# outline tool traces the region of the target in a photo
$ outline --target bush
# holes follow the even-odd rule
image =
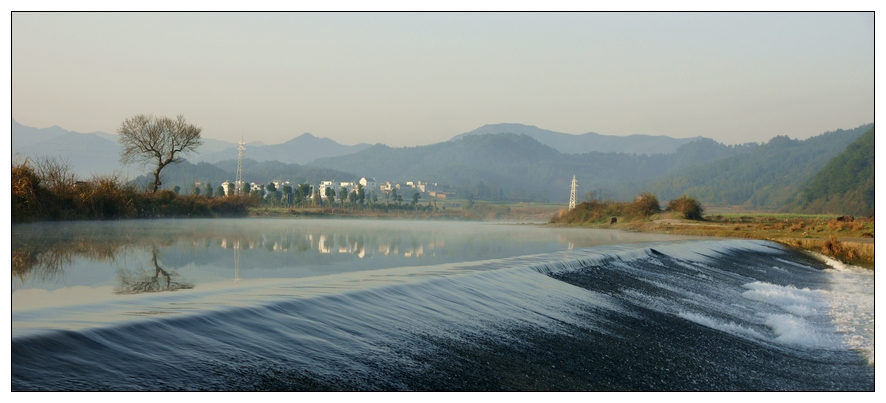
[[[594,200],[581,203],[571,210],[562,212],[550,220],[551,223],[608,223],[612,217],[624,217],[629,219],[644,218],[660,213],[660,206],[656,196],[650,193],[642,193],[631,203],[608,201],[602,201]]]
[[[660,204],[655,195],[651,193],[641,193],[634,199],[636,200],[627,206],[627,214],[633,216],[640,216],[647,217],[661,212]]]
[[[38,202],[45,192],[40,186],[40,179],[31,167],[26,163],[12,165],[12,222],[23,222],[32,221],[37,218],[40,208]]]
[[[677,199],[671,200],[668,204],[667,210],[670,211],[681,213],[684,218],[694,220],[702,220],[703,209],[700,203],[693,198],[684,195]]]
[[[33,167],[27,162],[12,165],[12,222],[28,222],[38,220],[128,219],[135,218],[245,216],[248,208],[259,204],[259,198],[246,196],[211,198],[195,196],[180,196],[173,191],[165,190],[155,192],[139,191],[125,184],[116,176],[97,177],[85,182],[76,181],[68,172],[65,164],[46,159],[33,161]]]

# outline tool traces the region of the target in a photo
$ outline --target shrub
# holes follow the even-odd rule
[[[609,201],[603,201],[593,200],[589,202],[582,202],[573,209],[568,211],[564,211],[560,213],[555,217],[551,219],[552,223],[556,222],[563,223],[591,223],[595,222],[608,221],[611,216],[624,216],[624,203],[620,203]]]
[[[39,211],[38,201],[44,192],[40,186],[40,179],[31,167],[26,162],[12,165],[12,218],[13,222],[31,221],[37,218]]]
[[[841,231],[845,228],[845,223],[842,221],[835,219],[828,221],[827,226],[827,228],[831,231]]]
[[[258,204],[260,199],[248,196],[244,197],[211,198],[192,196],[180,196],[173,191],[163,190],[155,193],[137,190],[126,184],[116,175],[96,177],[87,182],[78,181],[68,172],[66,164],[47,159],[37,159],[31,163],[25,162],[12,165],[12,222],[26,222],[38,220],[126,219],[133,218],[243,216],[247,215],[247,208]]]
[[[561,212],[550,220],[551,223],[609,223],[612,217],[639,218],[645,218],[661,212],[659,203],[656,197],[650,193],[641,193],[633,202],[629,203],[621,202],[593,200],[588,202],[582,202],[573,209],[565,212]]]
[[[837,257],[845,253],[843,246],[843,244],[839,241],[832,235],[823,243],[821,251],[823,254],[832,256]]]
[[[651,193],[641,193],[634,199],[636,200],[627,206],[627,214],[634,216],[642,216],[647,217],[661,212],[660,204],[655,195]]]
[[[684,218],[694,220],[702,220],[703,209],[700,203],[695,199],[684,195],[679,198],[672,200],[668,203],[667,210],[682,214]]]

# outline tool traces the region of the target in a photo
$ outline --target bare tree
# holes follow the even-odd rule
[[[71,172],[70,163],[65,159],[59,159],[47,157],[38,157],[33,159],[34,169],[43,186],[57,193],[66,193],[72,189],[77,180],[75,174]]]
[[[183,161],[182,154],[193,152],[203,143],[200,136],[202,129],[191,124],[187,124],[184,117],[180,115],[174,120],[166,117],[157,118],[149,115],[138,115],[127,119],[123,122],[118,130],[120,137],[119,141],[123,148],[120,161],[124,164],[138,163],[146,166],[156,164],[152,192],[156,192],[161,184],[160,175],[162,169],[167,165]]]

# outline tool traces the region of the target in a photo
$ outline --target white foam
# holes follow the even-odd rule
[[[678,316],[704,326],[732,334],[741,337],[765,340],[767,338],[764,335],[752,329],[744,327],[733,322],[726,323],[702,314],[691,312],[678,312]]]
[[[839,345],[839,341],[835,339],[834,334],[818,326],[814,325],[805,319],[800,317],[788,314],[772,314],[765,315],[766,319],[765,324],[775,332],[776,336],[775,341],[783,343],[806,347],[821,348],[838,349]]]
[[[874,271],[851,265],[845,264],[822,255],[817,255],[833,269],[827,270],[830,291],[827,295],[827,301],[829,305],[828,313],[831,317],[838,333],[842,338],[844,344],[862,353],[870,365],[874,365],[874,340],[875,336],[874,297]]]
[[[818,314],[819,309],[827,308],[827,303],[824,298],[824,291],[816,290],[811,290],[807,288],[799,289],[792,286],[781,286],[764,282],[755,282],[743,285],[747,290],[741,296],[747,299],[757,301],[776,306],[787,312],[800,316],[812,316]]]

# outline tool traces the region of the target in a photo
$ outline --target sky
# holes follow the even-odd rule
[[[307,132],[345,144],[381,143],[396,147],[424,145],[440,142],[490,123],[519,123],[571,134],[593,132],[609,135],[651,134],[681,138],[703,136],[728,144],[767,141],[778,134],[803,139],[837,129],[849,129],[874,121],[874,13],[17,13],[11,14],[11,116],[22,125],[41,128],[56,125],[71,131],[115,133],[123,119],[140,114],[183,117],[203,129],[203,137],[228,141],[281,143]]]

